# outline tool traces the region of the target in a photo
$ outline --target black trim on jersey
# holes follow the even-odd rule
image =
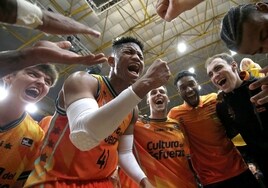
[[[114,98],[118,95],[114,89],[113,88],[111,84],[110,83],[110,82],[106,76],[102,76],[104,82],[113,96]]]
[[[0,133],[3,132],[7,131],[15,127],[21,123],[25,118],[27,113],[25,112],[24,112],[21,117],[18,118],[18,119],[11,122],[7,124],[2,127],[0,127]]]
[[[64,116],[66,116],[66,112],[64,108],[62,108],[59,104],[59,93],[56,98],[55,103],[56,112],[61,115]]]
[[[27,171],[25,171],[21,173],[17,180],[19,181],[20,180],[26,180],[30,174],[31,172],[31,170]]]

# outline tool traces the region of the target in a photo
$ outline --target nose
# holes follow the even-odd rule
[[[43,77],[39,77],[36,82],[40,85],[45,85],[45,78]]]
[[[220,74],[217,72],[213,72],[210,78],[211,82],[212,81]]]
[[[188,86],[187,85],[186,92],[192,91],[194,89],[192,87]]]
[[[132,58],[137,59],[139,60],[137,61],[142,61],[142,60],[139,56],[137,52],[133,54]]]

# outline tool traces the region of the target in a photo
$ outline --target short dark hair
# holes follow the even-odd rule
[[[139,46],[142,51],[144,50],[144,46],[141,41],[140,41],[136,38],[129,36],[125,37],[119,37],[114,40],[113,41],[112,47],[114,52],[117,48],[118,48],[122,46],[122,44],[129,43],[135,43]]]
[[[224,17],[222,21],[221,28],[220,36],[226,45],[230,50],[237,51],[242,41],[243,29],[243,23],[249,20],[254,13],[258,13],[258,11],[255,5],[256,4],[242,4],[244,5],[239,5],[230,9]]]
[[[191,76],[195,78],[196,78],[196,74],[191,72],[187,70],[183,70],[179,72],[176,76],[174,80],[174,85],[177,86],[177,82],[182,78],[186,76]]]
[[[226,53],[220,53],[222,54],[217,54],[207,59],[205,63],[205,68],[207,68],[207,67],[214,59],[219,58],[225,61],[229,64],[230,64],[235,61],[233,57],[230,55]]]
[[[58,79],[59,74],[58,73],[56,66],[53,64],[37,64],[39,65],[32,66],[32,68],[36,68],[38,70],[42,72],[48,76],[52,79],[52,86],[51,84],[52,88],[56,83]],[[29,68],[31,67],[26,67]]]

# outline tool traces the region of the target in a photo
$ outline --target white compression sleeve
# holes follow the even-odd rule
[[[71,133],[70,134],[70,139],[75,146],[79,149],[83,151],[89,150],[98,145],[100,141],[104,139],[112,133],[120,124],[124,119],[133,109],[141,100],[134,92],[130,86],[122,92],[114,99],[103,106],[99,108],[95,100],[88,98],[79,100],[72,103],[67,109],[67,114]]]
[[[119,165],[136,183],[140,184],[141,180],[146,177],[145,173],[143,172],[138,163],[132,151],[133,145],[133,135],[122,135],[119,142]]]
[[[26,1],[27,0],[17,0],[17,19],[16,24],[30,28],[35,28],[43,24],[42,17],[43,19],[43,14],[41,8],[39,7],[38,6]]]

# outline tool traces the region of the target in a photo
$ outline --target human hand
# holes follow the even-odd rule
[[[95,37],[99,37],[101,35],[100,32],[97,31],[83,24],[78,22],[73,19],[60,14],[44,10],[43,11],[43,24],[38,26],[37,29],[38,29],[44,32],[52,34],[61,34],[65,35],[72,34],[87,34],[91,35]]]
[[[167,62],[163,61],[160,59],[158,59],[149,67],[144,75],[132,85],[132,88],[135,93],[141,98],[143,98],[150,90],[161,86],[166,84],[171,74],[169,68],[167,64]]]
[[[169,22],[176,18],[179,15],[183,12],[187,10],[189,10],[201,2],[203,1],[201,0],[158,0],[157,4],[156,5],[156,11],[159,16],[163,19]]]
[[[91,54],[83,56],[67,50],[71,47],[71,43],[68,41],[53,42],[47,41],[39,41],[32,47],[28,49],[25,49],[25,53],[28,54],[26,58],[29,59],[28,61],[32,62],[32,65],[36,64],[49,63],[70,64],[78,64],[89,65],[89,66],[101,63],[107,62],[107,59],[103,53],[95,54],[97,55]]]
[[[266,75],[266,76],[249,85],[249,89],[253,90],[259,87],[261,87],[262,91],[249,99],[254,103],[260,105],[268,102],[268,75]],[[267,74],[268,72],[268,65],[261,70],[259,72]]]
[[[110,178],[109,178],[113,185],[113,188],[121,188],[120,177],[119,179],[118,167],[113,173]]]

